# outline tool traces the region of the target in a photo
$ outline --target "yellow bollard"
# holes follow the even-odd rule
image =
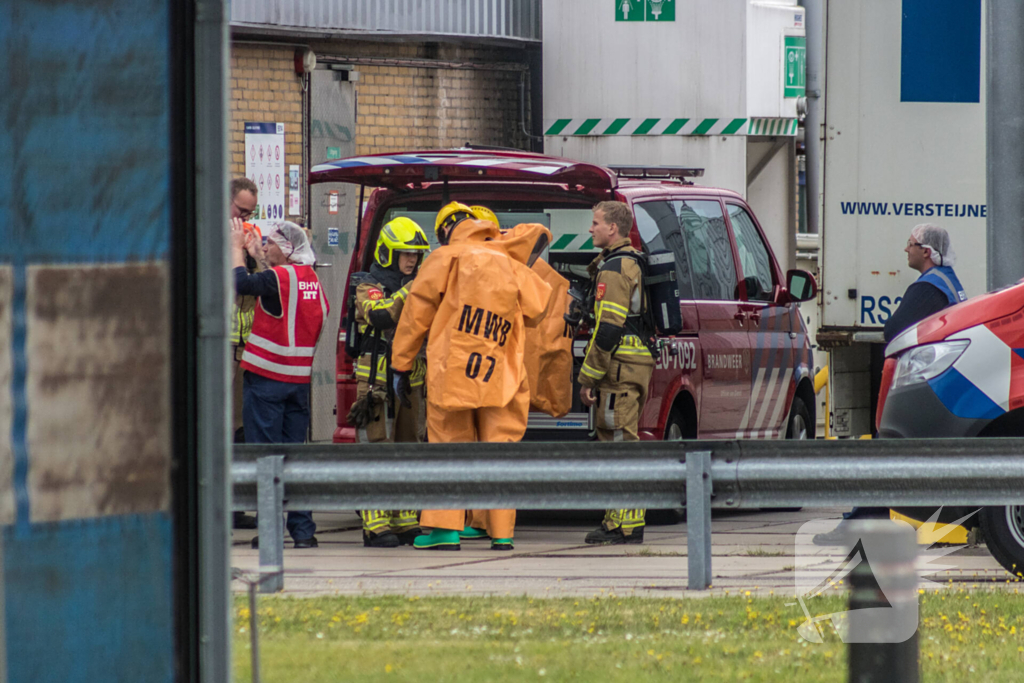
[[[890,517],[894,520],[902,520],[907,522],[917,530],[918,538],[918,543],[929,545],[933,543],[966,544],[968,540],[968,531],[963,526],[958,526],[939,538],[939,531],[944,525],[940,523],[927,523],[890,511]]]

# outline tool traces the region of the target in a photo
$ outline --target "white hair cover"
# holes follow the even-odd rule
[[[937,266],[955,266],[956,255],[952,248],[948,232],[935,224],[918,224],[912,229],[911,237],[923,247],[931,249],[931,259]]]
[[[267,239],[274,242],[281,250],[290,263],[311,266],[315,264],[316,258],[305,232],[301,227],[292,222],[285,221],[276,225],[268,234]]]

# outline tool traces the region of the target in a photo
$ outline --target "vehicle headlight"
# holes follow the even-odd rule
[[[969,345],[969,340],[954,340],[919,346],[908,350],[899,357],[892,383],[892,389],[928,381],[949,369],[953,364],[963,353]]]

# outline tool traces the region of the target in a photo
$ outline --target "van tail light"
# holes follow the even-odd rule
[[[336,428],[332,439],[334,443],[353,443],[356,439],[356,429],[348,424],[346,419],[352,404],[356,400],[357,388],[354,365],[352,360],[345,351],[346,331],[345,327],[346,313],[343,306],[336,347]]]
[[[891,386],[897,365],[897,359],[894,357],[886,359],[883,367],[879,394],[875,419],[875,424],[876,432],[880,430],[881,421],[885,402]]]

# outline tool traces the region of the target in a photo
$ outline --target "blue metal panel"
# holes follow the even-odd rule
[[[3,534],[6,595],[7,672],[11,683],[58,681],[62,683],[169,682],[174,679],[171,573],[171,520],[167,513],[94,519],[33,526],[30,538],[20,538],[8,527]]]
[[[97,284],[112,272],[136,269],[132,262],[143,262],[159,273],[170,253],[171,3],[166,0],[94,0],[77,3],[48,0],[0,0],[0,243],[0,262],[13,264],[13,288],[1,293],[11,301],[12,329],[0,329],[0,342],[9,343],[14,373],[0,389],[11,394],[13,411],[10,439],[13,446],[16,525],[3,528],[4,633],[7,675],[12,682],[59,681],[173,681],[175,648],[172,569],[172,525],[163,484],[147,513],[72,520],[57,507],[47,523],[32,523],[31,478],[46,460],[45,448],[33,453],[33,416],[55,413],[38,410],[40,396],[26,390],[38,378],[62,369],[68,361],[59,350],[46,355],[30,342],[34,323],[67,319],[68,285],[33,288],[33,281],[57,282],[39,275],[94,270]],[[111,456],[74,483],[85,491],[107,490],[130,497],[132,474],[113,467],[119,455],[117,425],[136,417],[139,429],[164,434],[171,415],[147,416],[130,409],[118,412],[98,399],[94,435]],[[139,299],[113,313],[102,308],[112,298],[96,295],[90,305],[74,311],[78,319],[100,319],[99,313],[135,326],[140,318],[168,320],[166,298]],[[143,326],[137,336],[151,345],[154,369],[168,378],[166,323]],[[127,345],[83,348],[81,339],[70,339],[87,371],[103,367],[101,360],[135,351]],[[102,373],[68,374],[63,381],[88,396]],[[70,408],[61,429],[72,442],[83,433]],[[129,390],[134,380],[129,376],[116,378]],[[164,467],[158,447],[154,471]]]
[[[0,224],[7,238],[0,240],[0,260],[42,262],[112,262],[164,258],[168,251],[170,171],[169,150],[169,4],[164,0],[109,0],[77,4],[24,0],[4,0],[0,18],[0,92]]]
[[[902,11],[901,82],[901,102],[955,102],[976,103],[980,101],[981,57],[981,0],[903,0]]]

